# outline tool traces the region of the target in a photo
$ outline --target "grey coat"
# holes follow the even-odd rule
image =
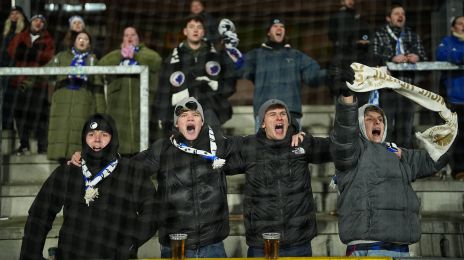
[[[387,150],[385,143],[374,143],[368,140],[363,130],[361,134],[359,128],[364,128],[364,107],[360,108],[359,123],[357,104],[342,104],[339,99],[336,105],[336,114],[333,132],[331,134],[332,145],[331,150],[336,169],[337,183],[340,193],[338,204],[340,238],[343,243],[359,240],[390,242],[409,244],[419,241],[421,236],[420,215],[420,202],[411,185],[416,179],[432,175],[442,168],[446,163],[446,156],[442,156],[437,163],[432,160],[426,151],[401,148],[402,154],[400,159],[393,153]]]

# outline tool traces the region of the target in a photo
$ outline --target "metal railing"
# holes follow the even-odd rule
[[[456,65],[452,63],[448,62],[436,61],[433,61],[429,62],[418,62],[414,64],[410,63],[400,63],[386,62],[388,70],[395,71],[435,71],[458,70],[464,70],[464,66],[460,65]]]
[[[143,66],[135,65],[133,66],[100,66],[60,67],[6,67],[0,68],[0,76],[40,75],[80,75],[85,74],[89,75],[104,74],[106,75],[111,74],[139,74],[140,78],[140,151],[147,149],[149,144],[149,73],[148,66]]]

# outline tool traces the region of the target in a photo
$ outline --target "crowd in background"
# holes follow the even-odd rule
[[[3,129],[17,129],[20,145],[13,153],[19,156],[31,153],[31,138],[36,137],[38,144],[37,152],[61,163],[43,185],[30,209],[22,244],[21,259],[37,259],[42,253],[47,234],[57,213],[64,207],[64,218],[58,241],[59,257],[66,259],[91,258],[125,259],[136,256],[138,248],[158,231],[162,258],[171,257],[170,234],[188,233],[185,254],[189,257],[227,257],[223,240],[230,234],[226,175],[245,174],[243,216],[249,257],[262,256],[264,252],[262,234],[268,232],[280,232],[280,256],[312,256],[311,240],[317,235],[315,205],[311,187],[310,165],[334,161],[336,175],[333,179],[339,191],[338,215],[340,240],[347,245],[346,256],[383,255],[397,257],[409,256],[409,245],[420,241],[419,201],[411,185],[416,179],[433,175],[448,163],[447,149],[434,158],[428,148],[414,149],[412,141],[414,106],[410,100],[389,89],[373,90],[364,94],[354,94],[346,85],[355,81],[350,65],[353,61],[372,66],[385,66],[386,62],[412,64],[428,60],[419,35],[406,25],[406,10],[400,4],[393,4],[385,11],[385,24],[372,33],[366,30],[354,8],[355,0],[341,0],[342,8],[331,17],[329,36],[335,48],[332,62],[326,70],[314,59],[289,45],[285,20],[280,17],[271,17],[265,30],[267,41],[243,55],[238,47],[239,33],[230,19],[217,20],[204,11],[204,4],[198,0],[192,0],[191,15],[185,19],[182,32],[185,38],[163,60],[156,51],[144,46],[137,27],[124,27],[120,47],[98,58],[95,54],[92,38],[82,17],[69,17],[69,31],[57,45],[47,29],[47,18],[35,13],[28,22],[20,7],[13,7],[5,25],[2,49],[2,66],[20,67],[93,66],[119,66],[146,65],[149,70],[149,101],[152,145],[140,154],[140,82],[138,77],[125,75],[115,76],[76,74],[53,76],[20,76],[3,79],[5,101],[3,112]],[[335,100],[336,114],[330,137],[317,137],[300,132],[302,113],[301,89],[303,85],[316,86],[328,82]],[[232,115],[232,107],[228,99],[234,92],[238,79],[248,79],[254,84],[253,103],[256,133],[248,136],[224,137],[220,128]],[[464,16],[457,16],[451,23],[451,35],[444,38],[437,48],[437,59],[462,65],[464,60]],[[442,75],[451,109],[462,117],[464,72],[456,71]],[[459,159],[464,147],[462,134],[458,134],[451,163],[453,178],[464,179],[464,169]],[[405,83],[415,84],[414,71],[389,72]],[[72,156],[74,165],[64,163]],[[157,185],[152,185],[150,178],[155,178]]]
[[[254,83],[253,98],[254,116],[259,123],[257,111],[261,104],[270,98],[280,98],[289,106],[290,112],[297,120],[301,121],[301,89],[303,84],[313,86],[327,85],[334,97],[338,94],[341,82],[338,77],[353,61],[372,66],[385,66],[385,62],[412,63],[428,60],[419,35],[406,25],[406,10],[400,5],[386,10],[386,24],[371,32],[356,10],[354,0],[341,0],[341,9],[330,17],[327,36],[333,43],[333,56],[327,69],[321,68],[317,61],[288,44],[285,28],[285,20],[280,17],[271,17],[266,33],[267,39],[261,46],[242,55],[238,47],[239,33],[232,22],[217,19],[206,12],[203,1],[191,1],[191,16],[199,18],[202,27],[201,37],[195,32],[183,31],[185,38],[163,62],[159,54],[145,45],[138,29],[130,25],[124,29],[120,48],[99,57],[95,54],[100,47],[92,43],[92,37],[86,29],[86,23],[81,16],[76,15],[69,18],[69,30],[59,39],[54,39],[47,30],[47,18],[40,14],[34,14],[29,21],[20,6],[14,6],[4,24],[1,51],[1,66],[32,67],[50,66],[145,65],[149,66],[150,118],[150,142],[169,133],[173,123],[169,116],[176,101],[186,96],[195,96],[205,106],[207,120],[211,125],[220,126],[232,116],[232,108],[228,99],[235,91],[237,79],[248,79]],[[115,118],[121,139],[121,154],[131,155],[139,151],[139,80],[134,76],[105,76],[70,75],[55,77],[1,77],[4,92],[2,112],[3,129],[17,129],[20,145],[13,153],[18,155],[31,153],[30,137],[34,136],[38,143],[37,154],[47,154],[49,159],[62,161],[70,156],[79,143],[79,128],[87,116],[95,112],[107,112]],[[395,95],[391,91],[384,90],[371,93],[358,93],[359,104],[373,102],[382,106],[390,119],[388,137],[404,147],[413,147],[412,137],[415,107],[411,101]],[[462,18],[456,17],[451,26],[451,33],[437,49],[437,60],[446,61],[462,65]],[[443,74],[441,87],[447,89],[446,96],[454,110],[462,116],[463,93],[461,71]],[[392,72],[393,76],[412,84],[416,83],[414,71]],[[458,160],[453,160],[453,177],[464,171]],[[463,145],[456,145],[456,159],[461,154]],[[194,37],[199,47],[193,47],[190,37]],[[462,144],[462,137],[458,137],[458,144]]]

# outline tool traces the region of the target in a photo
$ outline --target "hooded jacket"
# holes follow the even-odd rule
[[[390,242],[406,244],[411,244],[420,240],[421,232],[420,219],[420,202],[410,183],[417,179],[432,175],[445,166],[447,157],[443,155],[437,163],[432,160],[426,151],[401,148],[401,158],[388,150],[385,143],[374,143],[368,140],[365,131],[359,131],[364,127],[364,111],[367,106],[361,107],[358,112],[357,103],[345,104],[338,98],[336,106],[336,113],[333,132],[331,134],[331,151],[336,169],[337,183],[340,194],[337,205],[339,217],[338,223],[341,241],[346,244],[356,240]],[[384,120],[385,129],[388,121]]]
[[[118,165],[111,174],[102,180],[94,187],[98,189],[99,196],[87,206],[84,197],[84,183],[82,169],[73,165],[63,165],[58,167],[45,182],[29,210],[29,215],[25,227],[21,250],[20,259],[43,259],[42,253],[47,234],[51,228],[56,215],[63,209],[63,222],[59,231],[57,259],[128,259],[132,251],[140,246],[155,234],[157,228],[155,204],[155,193],[154,186],[149,177],[135,164],[131,164],[126,158],[119,158]],[[118,145],[117,132],[113,122],[104,115],[99,115],[100,119],[105,120],[113,130],[112,139],[108,145],[111,154],[105,154],[100,161],[84,154],[87,149],[83,147],[83,157],[88,158],[86,161],[93,176],[106,165],[99,166],[102,161],[115,158]],[[86,124],[93,121],[96,117],[92,117]],[[84,140],[85,130],[81,139]],[[83,140],[83,146],[87,144]]]
[[[212,169],[212,162],[207,160],[196,154],[187,153],[174,146],[169,139],[160,139],[147,150],[136,156],[141,164],[147,163],[146,167],[155,175],[158,185],[157,199],[159,204],[160,217],[159,241],[162,246],[170,246],[169,234],[176,233],[184,233],[188,235],[186,249],[194,249],[220,242],[229,235],[229,216],[227,200],[227,189],[225,173],[220,169]],[[204,125],[197,139],[188,143],[179,132],[175,130],[174,137],[178,143],[185,143],[192,147],[210,152],[210,141],[208,135],[208,127]],[[218,131],[214,131],[217,147],[217,156],[221,158],[228,158],[231,151],[230,143]]]

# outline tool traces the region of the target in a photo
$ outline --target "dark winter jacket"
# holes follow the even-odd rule
[[[364,127],[364,106],[360,108],[359,117],[357,103],[349,104],[341,103],[340,98],[336,105],[336,114],[333,131],[331,134],[332,146],[331,150],[336,169],[337,183],[340,194],[338,201],[339,227],[341,241],[346,244],[356,240],[391,242],[406,244],[411,244],[420,240],[421,233],[420,218],[420,202],[410,183],[417,179],[432,175],[446,165],[446,156],[442,156],[436,164],[425,150],[410,150],[401,148],[401,159],[388,150],[385,143],[376,143],[369,141],[365,135],[360,133],[360,127]]]
[[[63,223],[59,233],[58,243],[59,253],[57,259],[71,260],[82,259],[128,259],[131,250],[135,250],[156,233],[155,195],[154,186],[149,177],[133,165],[131,165],[127,159],[121,158],[113,173],[96,185],[100,194],[88,207],[84,199],[84,182],[81,168],[66,165],[58,167],[47,180],[36,197],[29,211],[29,216],[25,228],[20,259],[42,259],[42,252],[47,235],[58,212],[63,208]]]
[[[280,247],[289,247],[309,243],[316,234],[316,210],[311,187],[311,178],[308,163],[322,163],[330,161],[329,138],[318,138],[307,134],[302,143],[296,147],[291,147],[291,136],[290,129],[285,140],[277,141],[268,139],[262,129],[257,134],[244,138],[238,152],[229,163],[231,173],[246,173],[246,178],[244,196],[244,213],[246,233],[246,241],[249,246],[258,247],[263,247],[262,233],[269,232],[277,232],[281,234]]]
[[[233,65],[229,57],[223,52],[218,53],[213,47],[205,43],[197,50],[192,50],[185,41],[172,51],[164,63],[160,75],[159,89],[156,98],[158,118],[162,121],[171,121],[175,103],[186,97],[195,97],[202,106],[204,110],[211,110],[215,112],[219,119],[220,123],[226,122],[232,115],[232,108],[228,99],[235,91],[236,76]],[[198,80],[197,77],[206,77],[219,83],[216,91],[204,80]]]
[[[159,205],[160,218],[159,241],[161,245],[166,246],[170,245],[169,234],[176,233],[187,233],[186,249],[194,249],[220,242],[229,235],[229,216],[227,200],[227,188],[225,174],[221,169],[212,169],[212,162],[204,159],[198,155],[187,153],[172,145],[169,139],[160,139],[146,150],[135,157],[142,163],[146,163],[150,170],[156,177],[158,188],[157,198]],[[176,140],[195,148],[210,152],[210,143],[208,135],[208,127],[204,126],[197,140],[190,143],[185,141],[179,132],[175,134]],[[231,149],[227,141],[218,131],[214,131],[217,144],[217,156],[224,159],[229,157]]]

